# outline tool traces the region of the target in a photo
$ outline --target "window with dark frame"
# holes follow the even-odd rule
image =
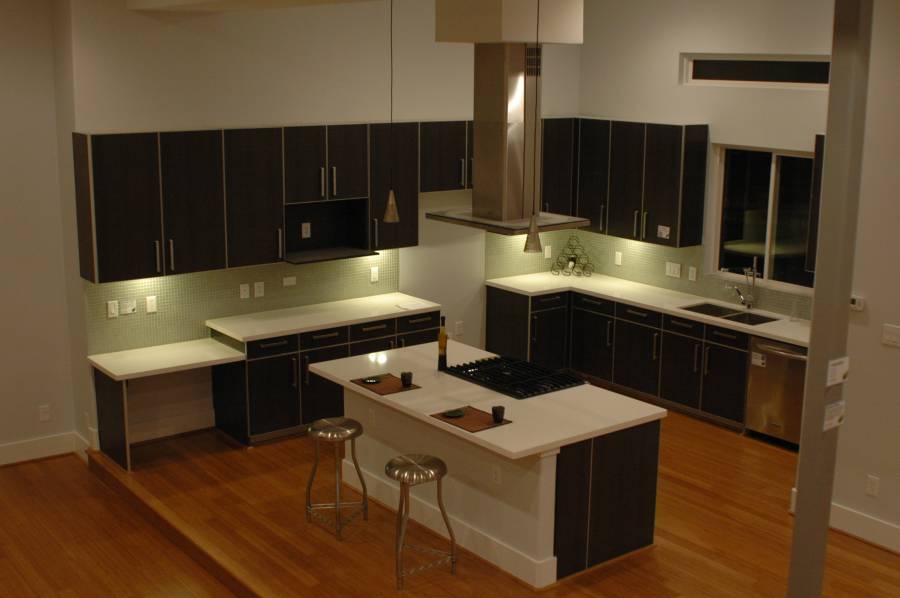
[[[708,59],[696,58],[691,61],[691,79],[699,81],[719,81],[817,84],[829,84],[830,65],[829,61],[809,61],[721,59]]]

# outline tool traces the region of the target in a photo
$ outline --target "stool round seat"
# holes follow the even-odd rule
[[[317,419],[310,427],[310,435],[320,440],[328,442],[341,442],[353,439],[361,435],[363,430],[362,425],[357,421],[350,418],[340,417]]]
[[[434,456],[419,454],[400,455],[390,460],[385,467],[385,474],[392,479],[410,486],[436,481],[444,477],[447,472],[447,466],[442,460]]]

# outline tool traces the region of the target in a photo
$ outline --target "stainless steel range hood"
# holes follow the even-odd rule
[[[451,0],[437,0],[436,37],[438,41],[472,42],[475,46],[473,185],[472,208],[426,212],[428,218],[481,229],[500,234],[515,235],[526,234],[534,205],[539,210],[541,205],[541,46],[535,42],[538,0],[491,0],[474,3]],[[582,43],[583,3],[579,0],[546,0],[540,3],[541,27],[550,31],[540,39],[563,43]],[[591,224],[587,219],[540,211],[537,222],[540,231],[580,228]]]

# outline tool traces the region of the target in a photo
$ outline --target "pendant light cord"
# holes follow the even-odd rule
[[[389,171],[389,189],[393,190],[393,165],[395,150],[393,109],[394,91],[394,51],[393,44],[394,22],[393,18],[394,0],[390,0],[390,5],[389,16],[390,20],[389,35],[389,43],[390,55],[389,59],[390,77],[390,99],[389,104],[391,157]]]
[[[532,198],[532,216],[537,216],[535,209],[535,201],[538,196],[537,184],[538,152],[537,146],[538,124],[540,118],[540,114],[535,114],[533,129],[533,137],[535,146],[534,151],[533,165]],[[537,0],[536,44],[535,53],[533,58],[537,63],[537,74],[535,78],[536,83],[540,80],[542,67],[542,57],[540,49],[540,4],[541,0]],[[535,97],[535,101],[539,108],[539,90],[536,90]],[[526,73],[528,68],[526,55]]]

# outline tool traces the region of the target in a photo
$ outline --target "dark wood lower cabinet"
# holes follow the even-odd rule
[[[522,360],[528,360],[529,344],[528,336],[529,324],[528,319],[530,310],[529,297],[492,287],[487,287],[486,317],[486,350],[493,353]]]
[[[702,376],[703,348],[703,340],[666,332],[663,337],[662,346],[662,359],[660,381],[660,397],[664,399],[694,408],[699,408]]]
[[[708,343],[705,345],[703,391],[700,407],[702,411],[740,423],[744,422],[748,368],[748,352]]]
[[[563,447],[557,457],[556,510],[554,549],[557,559],[557,577],[561,578],[651,544],[654,536],[660,425],[658,420],[649,423]]]
[[[128,441],[125,402],[125,383],[116,381],[95,368],[94,373],[94,382],[96,399],[99,442],[101,451],[109,456],[124,469],[130,469],[130,458]]]
[[[349,345],[344,345],[303,352],[300,356],[302,366],[301,403],[302,422],[306,424],[322,418],[343,416],[344,412],[343,401],[343,387],[317,375],[310,372],[309,368],[311,364],[343,358],[349,356]]]
[[[368,354],[369,353],[385,351],[397,348],[397,342],[394,336],[352,343],[350,343],[350,355],[352,356]]]
[[[300,375],[299,357],[297,353],[247,361],[247,380],[250,427],[250,436],[257,436],[298,426],[301,422],[300,411],[299,379]]]
[[[659,357],[661,330],[617,319],[615,326],[615,351],[613,375],[613,382],[622,386],[628,387],[650,395],[657,395],[659,388],[659,378],[660,364]]]
[[[212,381],[216,428],[242,443],[248,443],[247,398],[246,387],[247,361],[220,365],[212,367]]]
[[[438,328],[398,335],[397,340],[398,347],[405,347],[434,342],[438,340],[439,329]]]
[[[536,364],[552,369],[561,369],[567,367],[569,316],[567,307],[560,307],[531,313],[531,328],[530,361]]]
[[[570,364],[572,369],[599,379],[612,380],[614,333],[614,318],[581,309],[573,308],[571,320]]]

